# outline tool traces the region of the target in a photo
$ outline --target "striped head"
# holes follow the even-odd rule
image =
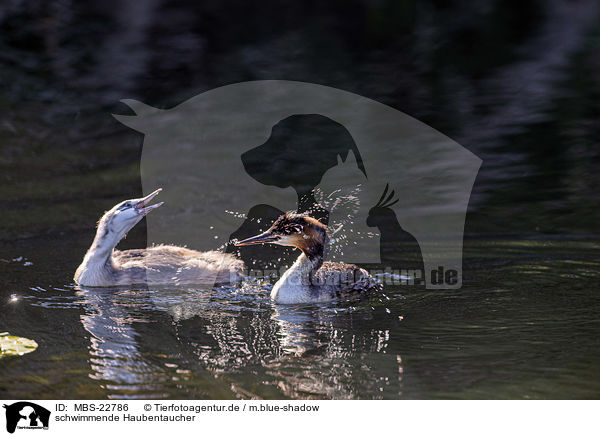
[[[317,220],[306,215],[293,212],[289,212],[279,217],[267,231],[256,236],[237,242],[237,246],[269,243],[274,244],[294,247],[300,249],[310,258],[317,256],[322,257],[324,249],[329,240],[326,226]]]

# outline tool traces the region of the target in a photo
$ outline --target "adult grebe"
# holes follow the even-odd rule
[[[367,271],[355,265],[333,262],[323,262],[324,255],[329,243],[329,239],[326,226],[313,218],[292,212],[288,212],[277,219],[273,225],[265,232],[259,235],[237,242],[238,246],[254,244],[269,243],[290,246],[300,249],[302,253],[290,269],[286,271],[273,287],[270,297],[277,303],[288,304],[329,301],[365,292],[374,289],[377,285],[374,279],[369,275]]]
[[[162,189],[158,189],[145,197],[123,201],[104,214],[99,222],[95,238],[74,276],[74,281],[81,286],[100,287],[138,284],[142,285],[155,284],[204,284],[225,283],[241,280],[244,263],[232,255],[215,251],[201,252],[177,246],[161,245],[149,248],[120,251],[114,249],[120,240],[146,215],[163,204],[147,205]]]

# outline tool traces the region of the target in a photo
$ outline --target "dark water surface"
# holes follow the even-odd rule
[[[596,1],[485,1],[443,6],[436,2],[351,2],[340,7],[283,2],[287,12],[280,18],[268,4],[257,8],[206,1],[201,3],[146,0],[103,10],[91,2],[8,2],[0,8],[0,330],[36,340],[40,348],[26,356],[0,359],[0,398],[411,398],[600,398],[600,123],[600,10]],[[432,292],[417,286],[386,286],[382,293],[354,303],[283,307],[270,303],[268,282],[250,281],[240,286],[211,289],[77,289],[71,277],[94,236],[94,224],[101,214],[119,201],[141,195],[139,165],[142,137],[114,121],[110,113],[129,113],[117,100],[134,97],[158,107],[171,107],[203,91],[229,83],[262,79],[286,79],[318,83],[361,94],[407,113],[449,136],[484,160],[470,201],[466,224],[463,289]],[[120,249],[145,247],[145,226],[141,222],[120,245]]]
[[[53,241],[40,252],[41,240],[3,246],[2,253],[15,252],[34,264],[26,267],[22,261],[1,262],[2,275],[11,281],[3,283],[2,329],[37,340],[40,349],[24,358],[2,359],[2,398],[472,398],[596,398],[600,387],[600,357],[597,283],[600,278],[599,243],[592,241],[555,238],[547,240],[469,240],[466,251],[466,284],[458,291],[426,291],[405,286],[385,287],[383,294],[355,303],[287,307],[272,305],[268,296],[269,284],[252,282],[234,288],[142,290],[118,289],[78,289],[69,284],[69,271],[79,258],[77,243]]]

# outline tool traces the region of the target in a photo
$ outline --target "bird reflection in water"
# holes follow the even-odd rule
[[[78,288],[77,293],[86,309],[81,318],[83,326],[90,334],[90,351],[91,377],[102,382],[110,398],[141,398],[186,395],[195,391],[198,380],[188,382],[178,373],[180,379],[174,384],[172,367],[202,380],[203,395],[209,398],[357,398],[359,392],[380,392],[374,398],[397,398],[401,389],[401,380],[389,376],[390,364],[397,368],[393,372],[401,375],[402,365],[396,353],[387,351],[390,337],[389,330],[363,328],[376,318],[361,308],[321,305],[280,307],[272,304],[261,283],[246,283],[240,287],[222,287],[209,290],[182,289],[142,290]]]
[[[81,298],[86,310],[81,319],[84,329],[90,333],[90,358],[91,372],[90,377],[103,383],[102,387],[115,393],[108,393],[109,398],[115,398],[160,397],[160,395],[152,395],[148,392],[157,390],[157,377],[161,372],[161,368],[152,364],[142,356],[138,342],[138,336],[133,323],[146,321],[142,318],[137,318],[132,315],[130,308],[125,302],[127,298],[127,291],[115,291],[115,289],[77,287],[76,295]]]

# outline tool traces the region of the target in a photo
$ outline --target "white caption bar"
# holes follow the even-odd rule
[[[597,401],[299,401],[292,400],[270,401],[180,401],[176,400],[84,401],[4,400],[5,409],[0,420],[4,429],[17,435],[83,435],[87,436],[141,432],[145,434],[219,434],[225,430],[228,434],[292,435],[321,434],[328,431],[337,434],[348,432],[370,436],[375,432],[388,431],[398,434],[490,435],[525,434],[561,435],[568,434],[598,434],[599,426],[594,417],[599,405]],[[42,434],[33,431],[46,429]]]

